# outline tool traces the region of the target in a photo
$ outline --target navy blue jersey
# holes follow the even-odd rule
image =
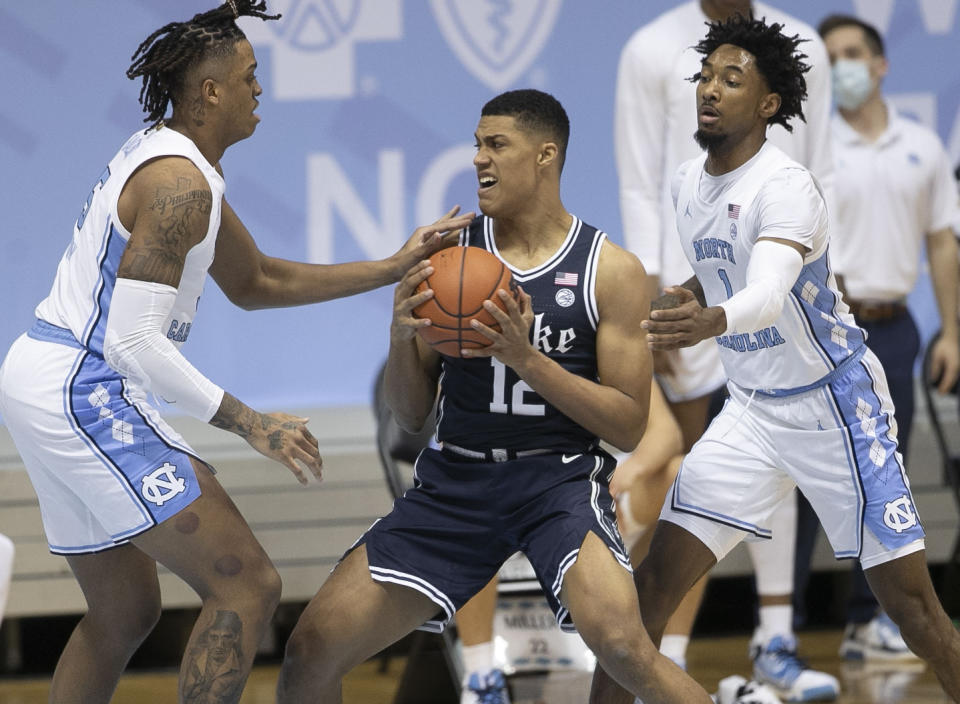
[[[510,368],[495,358],[465,359],[442,356],[437,435],[438,440],[471,449],[503,448],[516,451],[545,448],[582,451],[597,442],[597,437],[546,402]],[[597,380],[596,332],[598,321],[595,285],[599,254],[606,234],[574,217],[570,231],[559,249],[549,260],[533,269],[521,271],[504,261],[514,279],[531,297],[535,318],[531,328],[531,340],[538,349],[570,372],[593,381]],[[461,235],[460,244],[479,247],[490,251],[503,261],[494,241],[494,221],[479,215]]]

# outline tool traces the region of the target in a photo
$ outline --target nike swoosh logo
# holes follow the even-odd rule
[[[563,454],[562,457],[562,462],[566,464],[571,462],[582,456],[582,454],[578,454],[570,456]]]

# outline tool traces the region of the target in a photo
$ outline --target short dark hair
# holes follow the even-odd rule
[[[510,116],[515,118],[518,129],[547,134],[558,146],[560,171],[562,171],[570,132],[570,126],[567,114],[560,102],[550,94],[534,89],[520,89],[503,93],[488,101],[481,110],[481,116]]]
[[[236,51],[236,43],[246,37],[234,21],[240,16],[252,16],[267,20],[279,19],[280,15],[267,15],[265,0],[229,0],[208,12],[196,14],[190,21],[169,23],[154,32],[141,43],[131,57],[132,63],[125,74],[131,79],[143,77],[139,100],[147,117],[143,120],[157,127],[162,121],[170,102],[177,103],[182,95],[184,78],[189,69],[207,57],[228,55]]]
[[[818,26],[817,30],[821,38],[825,38],[828,33],[836,29],[844,27],[857,27],[863,32],[865,40],[868,46],[875,55],[885,56],[885,50],[883,38],[875,27],[853,16],[840,14],[832,14],[823,19]]]
[[[804,74],[810,70],[810,65],[803,61],[808,56],[798,51],[799,44],[807,40],[801,39],[798,35],[788,36],[783,33],[783,25],[776,23],[766,24],[765,20],[734,14],[725,21],[709,22],[707,35],[694,48],[706,58],[722,45],[729,44],[742,48],[754,56],[759,73],[765,80],[770,90],[781,97],[780,110],[768,120],[769,124],[779,124],[792,133],[791,119],[796,117],[805,122],[801,103],[807,96],[807,88]],[[697,82],[700,78],[699,72],[689,79]]]

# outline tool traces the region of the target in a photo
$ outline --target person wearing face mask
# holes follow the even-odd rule
[[[867,345],[878,356],[885,370],[898,424],[891,429],[898,437],[901,469],[907,457],[914,404],[914,364],[921,345],[917,328],[905,302],[915,284],[924,243],[943,330],[932,351],[934,377],[939,377],[939,391],[944,392],[956,382],[960,368],[957,319],[958,291],[957,242],[951,226],[958,218],[957,196],[947,153],[935,132],[899,115],[882,93],[881,82],[889,69],[882,38],[875,28],[852,16],[830,15],[817,28],[828,50],[832,69],[833,94],[837,109],[832,121],[837,228],[831,244],[831,259],[839,286],[858,323],[867,331]],[[841,656],[854,660],[899,660],[915,658],[891,620],[879,608],[859,566],[855,564],[852,593],[847,607],[847,624],[840,650]],[[801,498],[799,505],[796,596],[802,597],[809,573],[809,562],[818,523],[809,504]]]

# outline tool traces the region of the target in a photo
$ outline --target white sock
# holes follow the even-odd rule
[[[462,646],[462,654],[464,669],[464,685],[467,681],[471,672],[486,672],[490,670],[494,667],[494,649],[492,640],[487,642],[469,646]]]
[[[759,611],[759,617],[760,623],[759,628],[760,634],[764,643],[768,642],[774,635],[793,636],[792,620],[793,616],[793,609],[791,605],[777,605],[775,606],[760,606]]]
[[[674,634],[666,634],[662,636],[659,651],[663,655],[667,657],[677,664],[686,663],[686,651],[690,640],[689,636]]]

